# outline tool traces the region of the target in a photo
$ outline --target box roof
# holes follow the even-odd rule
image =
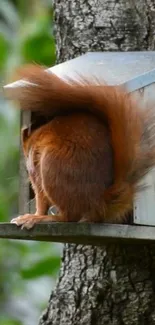
[[[54,73],[64,79],[67,77],[78,79],[81,75],[92,79],[92,76],[102,82],[103,81],[110,85],[123,84],[127,87],[128,91],[133,91],[139,89],[148,85],[155,82],[155,51],[146,51],[142,52],[89,52],[85,54],[57,65],[47,70]],[[17,81],[17,82],[4,86],[4,90],[6,91],[6,95],[9,94],[9,91],[20,86],[24,86],[25,82]]]

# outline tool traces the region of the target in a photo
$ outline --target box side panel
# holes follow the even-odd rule
[[[147,175],[143,181],[147,187],[141,193],[137,194],[137,197],[135,198],[134,205],[134,224],[155,226],[155,170],[152,171],[152,172]]]
[[[25,165],[25,161],[21,144],[21,140],[20,143],[20,149],[21,147],[20,153],[20,157],[19,174],[20,178],[19,187],[19,214],[22,214],[29,213],[29,187],[28,176]],[[31,118],[31,114],[28,112],[22,112],[21,115],[21,128],[24,126],[28,126],[30,123]]]
[[[146,188],[135,197],[134,203],[133,220],[134,224],[155,226],[155,169],[153,169],[140,183],[146,185]],[[138,99],[140,104],[143,109],[145,109],[145,107],[152,107],[153,104],[154,106],[155,100],[155,83],[151,84],[151,85],[141,89],[135,92],[134,95]]]

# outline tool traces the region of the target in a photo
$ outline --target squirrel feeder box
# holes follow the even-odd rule
[[[132,92],[144,110],[146,106],[152,106],[155,101],[155,52],[90,52],[73,59],[57,65],[48,69],[49,73],[51,72],[63,79],[69,78],[78,80],[79,76],[87,77],[88,80],[93,78],[95,83],[97,80],[101,83],[105,83],[108,85],[122,85],[128,92]],[[142,183],[147,184],[146,188],[135,197],[133,208],[133,224],[155,226],[155,217],[154,213],[155,209],[155,172],[153,169],[142,181]],[[29,185],[26,183],[27,176],[25,168],[25,163],[21,153],[20,170],[20,214],[32,212],[33,208],[33,203],[29,200],[33,197],[32,196]],[[15,93],[22,90],[25,85],[26,81],[20,80],[4,87],[7,97],[12,99],[15,97]],[[35,113],[31,115],[28,111],[21,114],[21,126],[27,125],[28,126],[35,120]],[[43,124],[42,120],[38,121],[38,123]],[[28,209],[28,202],[31,202],[29,205],[29,212]]]

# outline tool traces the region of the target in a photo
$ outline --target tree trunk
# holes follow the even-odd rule
[[[65,245],[63,252],[62,264],[59,279],[55,289],[50,298],[48,307],[40,319],[40,325],[136,325],[155,325],[155,245],[142,246],[124,245],[111,245],[100,247]],[[88,51],[118,51],[141,50],[153,50],[155,41],[155,0],[81,0],[55,0],[54,3],[58,63],[70,59]]]

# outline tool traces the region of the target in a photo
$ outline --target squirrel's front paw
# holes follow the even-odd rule
[[[20,216],[11,220],[11,223],[13,223],[17,225],[17,226],[21,226],[21,229],[25,228],[27,229],[31,229],[34,225],[35,224],[39,222],[39,216],[38,216],[34,214],[26,214],[22,216]]]

